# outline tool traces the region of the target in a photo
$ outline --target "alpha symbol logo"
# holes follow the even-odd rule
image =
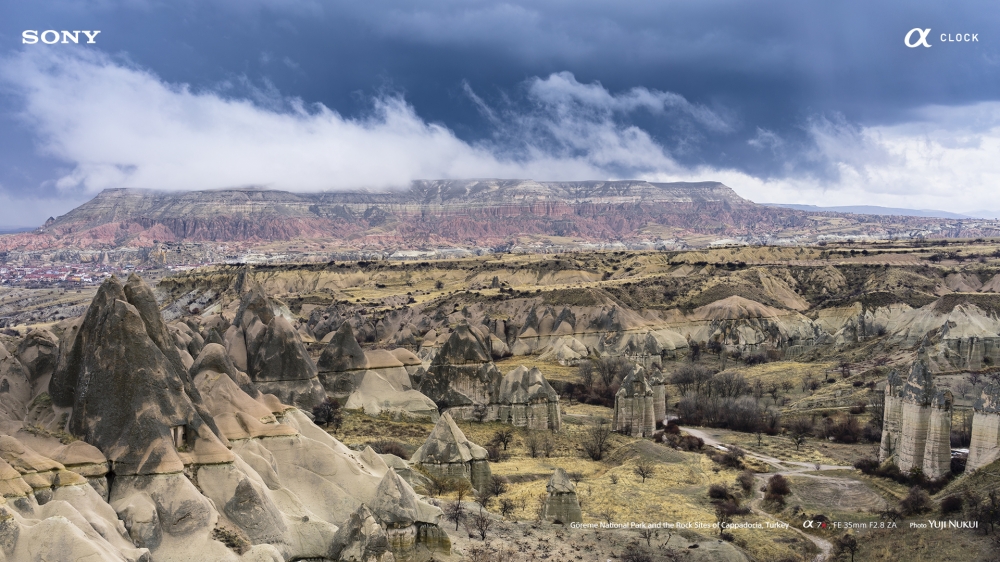
[[[927,42],[927,38],[931,30],[930,28],[925,29],[917,28],[912,28],[906,35],[904,39],[904,44],[910,48],[915,48],[922,45],[928,49],[932,46]],[[914,34],[918,34],[919,38],[914,42],[910,42]]]

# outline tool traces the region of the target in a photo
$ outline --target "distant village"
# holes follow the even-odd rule
[[[0,266],[0,286],[14,286],[30,288],[48,288],[52,287],[69,288],[75,288],[92,285],[98,285],[113,274],[121,275],[133,271],[141,271],[130,265],[120,267],[114,265],[85,263],[87,264],[64,265],[20,266],[8,265]]]

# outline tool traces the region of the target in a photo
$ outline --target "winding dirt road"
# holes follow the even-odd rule
[[[814,478],[838,485],[842,484],[844,479],[803,473],[810,471],[817,471],[817,464],[794,461],[785,461],[772,457],[752,452],[746,451],[746,455],[761,461],[777,469],[776,473],[756,474],[757,481],[764,482],[768,478],[776,474],[789,475],[794,474],[800,477]],[[831,542],[820,537],[807,533],[800,529],[790,526],[789,528],[815,544],[822,551],[814,558],[813,562],[825,562],[830,559],[833,546]],[[712,447],[726,447],[722,443],[708,435],[705,431],[688,427],[679,428],[688,434],[702,439],[705,444]],[[781,521],[757,506],[763,499],[763,493],[759,487],[750,507],[754,513],[776,522]],[[831,470],[854,469],[850,466],[821,465],[818,466],[818,471]]]

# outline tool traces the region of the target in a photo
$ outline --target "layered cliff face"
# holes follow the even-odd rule
[[[480,245],[502,244],[530,234],[572,236],[584,240],[614,240],[641,237],[639,231],[652,223],[700,231],[711,216],[713,224],[722,224],[729,235],[752,234],[746,224],[793,225],[800,212],[754,205],[720,183],[657,183],[630,181],[538,182],[527,180],[448,180],[414,182],[410,189],[386,192],[297,193],[252,189],[164,193],[131,189],[112,189],[47,224],[39,232],[21,234],[3,239],[4,249],[62,247],[150,246],[157,242],[206,241],[239,241],[254,242],[299,239],[366,237],[382,247],[414,247],[433,239],[447,245],[465,246],[473,239]]]
[[[451,415],[460,419],[473,419],[494,420],[535,429],[558,431],[562,428],[558,394],[546,380],[539,369],[520,366],[502,376],[492,359],[496,338],[480,327],[462,323],[450,333],[426,371],[419,371],[420,390]]]
[[[0,510],[4,554],[10,560],[180,560],[247,561],[337,558],[355,553],[372,560],[418,557],[451,548],[447,536],[437,525],[442,511],[422,501],[374,452],[355,453],[313,424],[303,412],[260,390],[219,343],[205,343],[187,370],[180,354],[189,352],[189,343],[172,337],[172,327],[163,322],[149,287],[133,275],[124,286],[114,277],[103,284],[83,319],[60,332],[59,355],[47,389],[31,399],[32,384],[49,369],[38,353],[23,352],[30,369],[8,354],[0,359],[0,385],[6,398],[0,411]],[[267,303],[247,298],[243,312],[259,321],[268,315]]]

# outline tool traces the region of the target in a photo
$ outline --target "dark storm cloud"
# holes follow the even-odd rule
[[[196,92],[211,92],[226,99],[246,99],[265,109],[287,108],[296,97],[307,105],[318,102],[347,119],[367,119],[379,113],[378,99],[402,98],[422,122],[444,126],[459,140],[502,159],[541,150],[548,157],[577,157],[592,145],[573,146],[566,134],[574,124],[617,134],[645,135],[663,151],[639,151],[650,159],[633,167],[619,156],[606,173],[675,173],[677,168],[736,171],[758,179],[808,180],[819,189],[831,189],[853,173],[872,180],[866,166],[895,165],[891,150],[870,137],[871,128],[934,120],[930,106],[971,106],[1000,96],[1000,14],[986,2],[941,3],[662,2],[483,2],[471,1],[385,2],[238,0],[161,2],[107,1],[21,3],[3,8],[0,43],[7,65],[21,50],[22,29],[101,29],[99,51],[123,57],[168,85],[188,84]],[[77,163],[34,150],[45,146],[34,116],[11,117],[25,109],[16,86],[7,85],[0,107],[6,126],[0,134],[0,146],[15,148],[0,154],[0,184],[9,197],[52,185]],[[558,103],[540,96],[536,86],[568,72],[579,87]],[[931,28],[932,48],[907,49],[902,38],[913,27]],[[979,43],[939,44],[939,33],[979,32]],[[659,106],[635,104],[625,112],[606,103],[624,104],[635,91],[659,99]],[[588,92],[605,97],[603,105],[587,105],[578,96]],[[947,119],[983,121],[950,113]],[[631,146],[616,137],[617,148]]]

